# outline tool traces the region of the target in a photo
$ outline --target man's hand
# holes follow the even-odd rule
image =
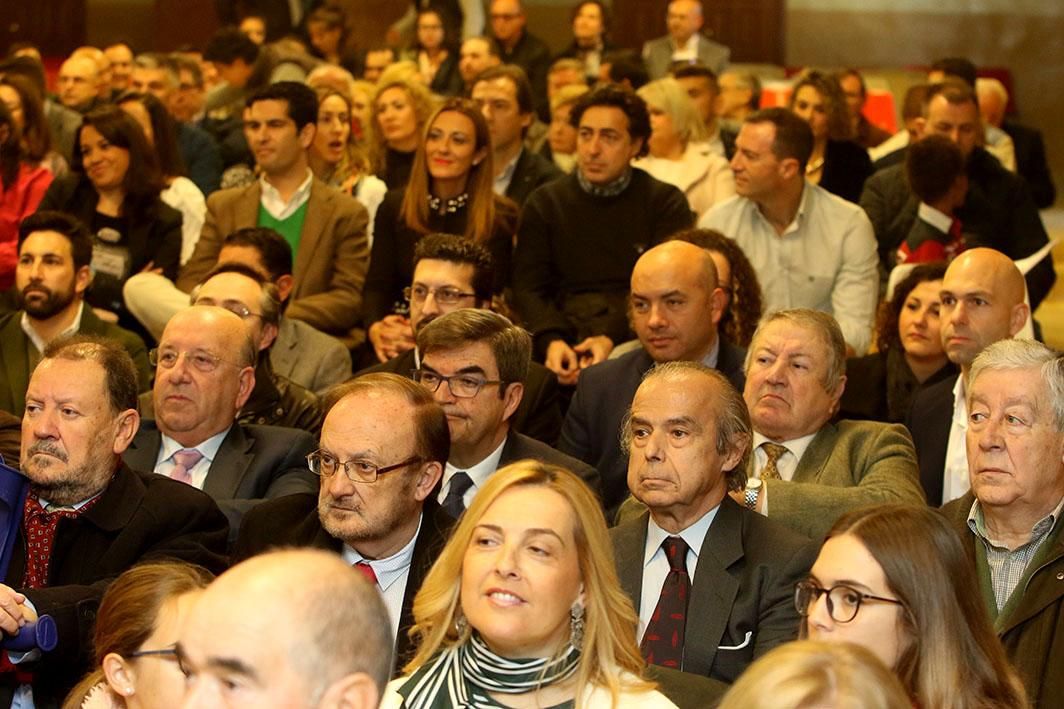
[[[607,358],[614,346],[613,340],[606,336],[591,336],[586,339],[572,348],[578,356],[580,368],[584,368],[603,361]]]
[[[22,594],[0,583],[0,629],[7,635],[16,635],[19,629],[27,623],[36,620],[36,614],[25,605],[26,597]]]
[[[415,347],[412,327],[409,320],[404,316],[392,314],[387,316],[371,325],[368,331],[368,336],[381,363]]]
[[[545,366],[556,374],[560,383],[564,385],[575,385],[580,371],[579,355],[564,341],[559,339],[551,342],[546,352]]]

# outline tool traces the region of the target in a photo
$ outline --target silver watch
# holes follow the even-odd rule
[[[745,489],[744,500],[745,506],[750,510],[755,511],[760,491],[763,485],[763,481],[758,478],[752,478],[747,481]]]

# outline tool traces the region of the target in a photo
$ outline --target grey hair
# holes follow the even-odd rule
[[[835,390],[845,373],[846,367],[846,342],[837,321],[830,314],[816,310],[802,308],[775,311],[769,314],[761,321],[751,340],[743,370],[748,374],[753,358],[758,338],[769,325],[777,321],[783,320],[813,331],[825,346],[828,353],[828,365],[822,385],[829,393]]]
[[[740,447],[739,441],[743,441],[741,458],[733,469],[725,472],[729,490],[738,490],[745,487],[747,479],[746,468],[752,445],[752,423],[746,403],[741,394],[726,377],[716,370],[694,361],[670,361],[656,364],[647,371],[642,380],[641,386],[647,382],[659,380],[678,384],[691,375],[703,375],[717,384],[716,409],[715,414],[717,439],[715,447],[718,454],[724,455]],[[623,420],[620,433],[622,449],[626,454],[630,453],[632,408],[630,407]]]
[[[970,394],[973,384],[980,375],[986,371],[1008,371],[1032,369],[1037,368],[1048,391],[1057,431],[1064,432],[1064,356],[1039,342],[1019,339],[1006,339],[991,344],[978,355],[970,367],[967,390]]]

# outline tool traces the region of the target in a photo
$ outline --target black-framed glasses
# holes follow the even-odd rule
[[[379,476],[406,467],[423,462],[421,457],[415,456],[395,464],[384,466],[379,466],[371,461],[363,459],[356,459],[341,461],[329,452],[323,449],[319,449],[306,457],[309,469],[316,475],[323,478],[329,478],[342,468],[347,478],[352,482],[372,484],[377,481]]]
[[[474,398],[485,385],[501,385],[506,382],[499,380],[488,380],[473,374],[460,374],[445,376],[430,370],[418,369],[412,371],[412,378],[432,392],[436,392],[442,383],[446,382],[452,395],[458,398]]]
[[[129,654],[129,658],[150,657],[159,657],[163,659],[171,659],[175,661],[177,660],[176,646],[169,646],[171,647],[152,650],[138,650]]]
[[[863,602],[881,602],[904,606],[903,602],[897,599],[881,597],[865,593],[845,584],[837,584],[828,589],[823,588],[809,579],[796,583],[794,599],[796,609],[800,616],[808,616],[812,606],[822,595],[826,594],[827,612],[835,623],[847,623],[854,620]]]
[[[403,294],[406,301],[421,303],[425,301],[429,295],[433,295],[438,303],[444,305],[455,305],[465,298],[476,298],[476,293],[463,292],[458,288],[447,286],[436,288],[416,284],[405,288]]]
[[[176,350],[157,348],[152,348],[148,354],[149,363],[154,367],[161,367],[165,369],[171,369],[176,366],[183,353],[187,364],[199,371],[205,373],[213,372],[223,362],[239,368],[244,366],[216,356],[202,350],[187,351],[181,352]]]

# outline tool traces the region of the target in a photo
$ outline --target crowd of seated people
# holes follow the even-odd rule
[[[905,126],[893,137],[867,119],[865,77],[853,68],[798,73],[784,106],[760,108],[760,81],[708,34],[700,0],[667,2],[667,34],[635,49],[613,44],[609,2],[572,2],[570,43],[556,56],[530,30],[521,0],[418,2],[371,42],[345,9],[298,5],[246,15],[242,3],[217,3],[226,27],[171,54],[123,43],[72,51],[51,82],[35,47],[16,42],[0,62],[0,453],[25,495],[8,504],[12,550],[0,559],[0,701],[19,707],[293,707],[713,707],[1056,708],[1064,703],[1064,355],[1045,346],[1034,313],[1057,278],[1040,213],[1056,196],[1039,133],[1006,115],[1007,89],[963,58],[940,59],[905,99]]]

